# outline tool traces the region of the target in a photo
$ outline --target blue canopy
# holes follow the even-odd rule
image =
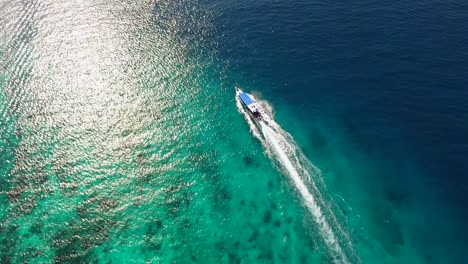
[[[253,102],[250,97],[249,97],[247,93],[242,93],[239,95],[241,99],[244,103],[245,105],[249,105],[253,103]]]

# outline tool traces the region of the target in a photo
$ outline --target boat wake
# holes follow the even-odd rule
[[[306,158],[301,151],[290,134],[284,130],[274,121],[271,106],[265,101],[257,101],[262,114],[262,120],[255,121],[243,107],[238,97],[236,95],[236,104],[238,109],[244,116],[249,126],[252,133],[262,144],[267,154],[274,164],[278,166],[282,173],[287,175],[301,197],[304,205],[312,215],[313,221],[332,258],[335,263],[349,263],[345,250],[353,255],[352,245],[348,234],[340,227],[331,207],[322,197],[320,190],[317,185],[324,185],[321,175],[321,171]],[[345,251],[342,246],[344,244]]]

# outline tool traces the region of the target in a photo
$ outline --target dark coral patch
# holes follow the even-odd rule
[[[254,230],[254,231],[250,237],[249,236],[248,242],[252,242],[256,240],[260,234],[257,230]]]
[[[248,156],[244,156],[243,161],[246,166],[251,166],[255,163],[254,162],[253,158],[252,158]]]
[[[267,210],[264,215],[263,219],[264,223],[268,223],[266,224],[270,223],[271,219],[272,219],[272,215],[270,210]]]
[[[274,222],[274,226],[276,227],[280,227],[281,226],[281,222],[279,220],[275,220]]]

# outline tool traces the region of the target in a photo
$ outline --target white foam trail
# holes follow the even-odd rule
[[[296,153],[298,149],[289,133],[285,131],[274,121],[270,105],[264,102],[260,102],[263,120],[259,122],[261,131],[257,126],[246,110],[242,106],[240,100],[236,97],[236,102],[238,109],[244,116],[249,125],[251,131],[255,137],[259,139],[270,157],[280,164],[285,174],[287,174],[300,194],[305,205],[312,215],[314,220],[317,225],[321,238],[325,241],[326,246],[331,250],[335,263],[349,263],[349,262],[338,241],[317,200],[322,199],[318,190],[311,178],[310,174],[307,170],[307,166],[316,172],[320,173],[320,170],[307,160],[301,162],[304,158],[301,159],[299,154]],[[302,178],[304,178],[312,184],[312,188],[318,193],[316,198],[311,192]],[[306,167],[300,164],[307,161]],[[336,223],[334,215],[332,220]],[[342,231],[340,227],[337,228]]]
[[[347,263],[346,258],[331,228],[323,214],[314,197],[310,192],[305,184],[302,180],[298,172],[285,152],[279,142],[274,131],[264,123],[261,123],[263,133],[266,137],[267,142],[273,147],[281,163],[284,167],[303,199],[306,206],[312,214],[314,218],[314,220],[317,224],[322,237],[329,248],[333,250],[338,261]]]

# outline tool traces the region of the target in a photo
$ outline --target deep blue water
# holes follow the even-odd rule
[[[362,189],[356,191],[367,192],[369,199],[387,199],[391,203],[387,209],[377,201],[368,203],[373,211],[406,210],[407,214],[400,217],[400,225],[405,226],[419,240],[412,242],[427,255],[427,260],[440,262],[444,259],[458,263],[468,261],[464,248],[468,248],[468,229],[465,224],[468,214],[468,182],[466,178],[468,167],[468,69],[468,2],[459,0],[451,1],[419,1],[266,1],[208,2],[209,6],[221,10],[216,20],[221,55],[239,75],[237,81],[257,91],[279,108],[278,115],[283,123],[289,124],[293,135],[300,138],[304,150],[323,166],[337,155],[346,156],[351,165],[344,170],[330,164],[330,170],[344,177],[351,177],[346,170],[359,171],[358,167],[367,166],[372,167],[366,172],[352,174]],[[338,150],[325,150],[333,137],[341,137],[337,142]],[[358,152],[365,158],[353,159],[353,152]],[[325,129],[317,130],[317,123],[326,123]],[[377,223],[381,216],[374,216]],[[395,233],[398,228],[387,232]]]

